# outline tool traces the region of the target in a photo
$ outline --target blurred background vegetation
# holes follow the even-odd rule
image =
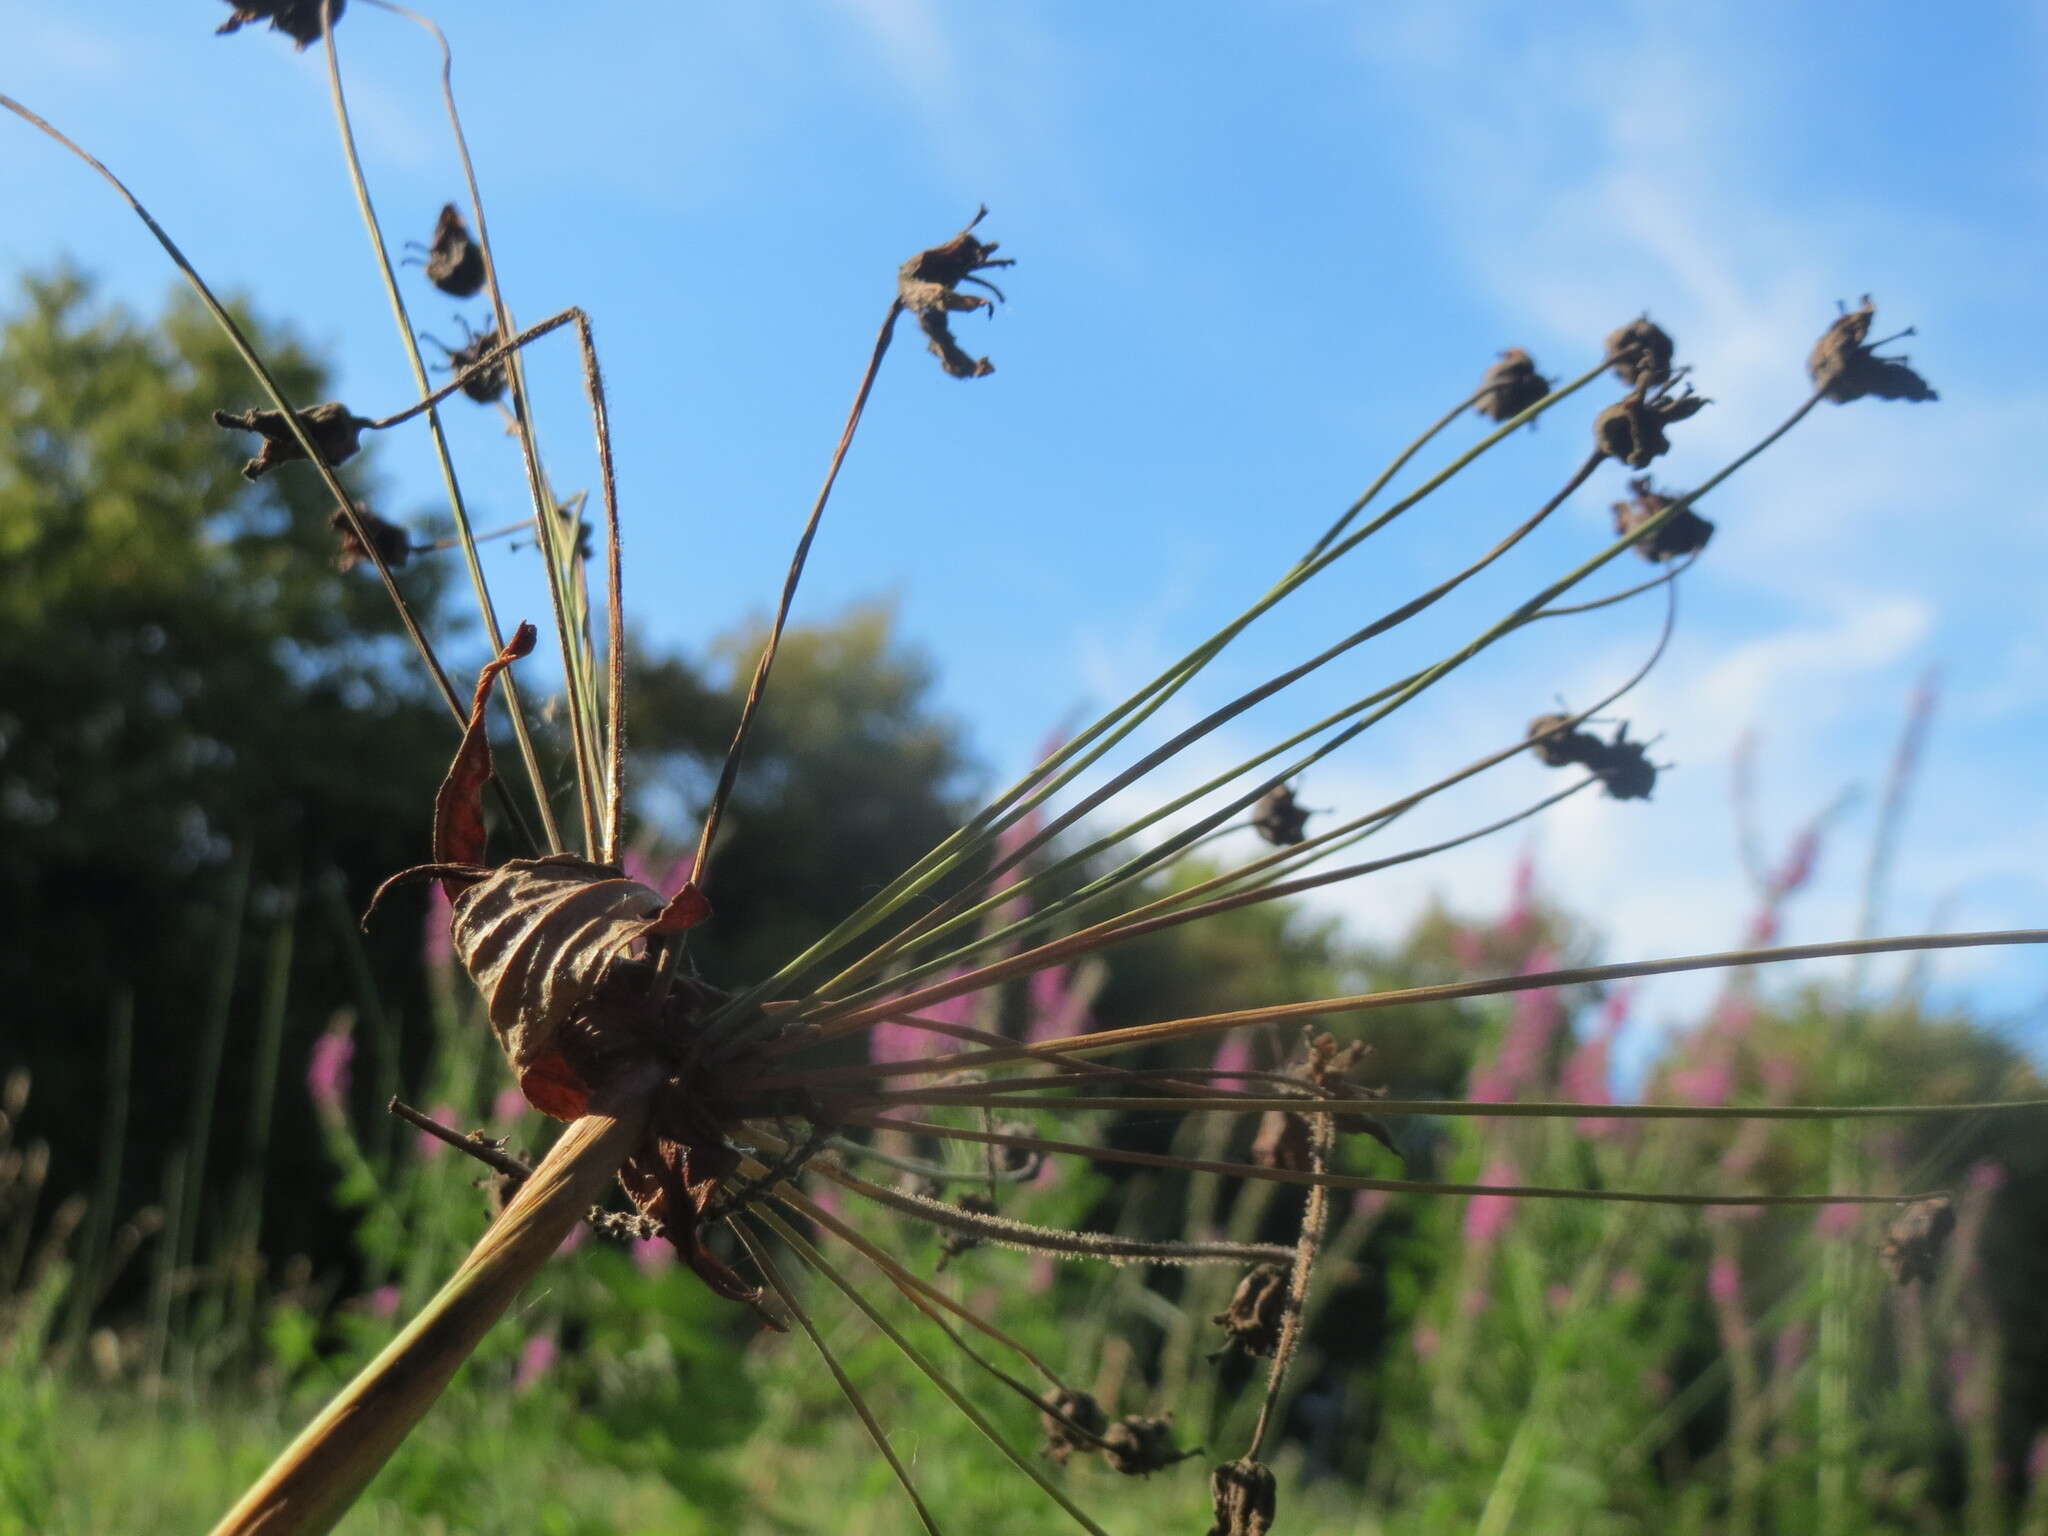
[[[203,425],[213,407],[248,405],[239,363],[186,302],[146,318],[101,304],[84,275],[61,270],[13,295],[0,347],[0,1074],[0,1532],[135,1532],[203,1529],[308,1414],[426,1297],[489,1219],[478,1168],[380,1111],[392,1093],[533,1153],[545,1128],[516,1099],[422,894],[397,897],[364,934],[355,917],[379,879],[424,855],[428,807],[453,737],[367,572],[336,570],[337,540],[310,478],[240,479],[243,445]],[[1847,1158],[1859,1187],[1960,1190],[1957,1238],[1932,1284],[1896,1290],[1876,1260],[1883,1218],[1850,1207],[1709,1216],[1592,1205],[1343,1198],[1282,1423],[1283,1530],[1499,1532],[2048,1532],[2048,1150],[2028,1118],[1911,1124],[1416,1120],[1395,1127],[1411,1174],[1496,1182],[1814,1190]],[[358,1532],[903,1531],[910,1515],[800,1336],[772,1336],[651,1247],[580,1235],[344,1524]],[[931,668],[875,605],[790,634],[720,856],[719,917],[698,958],[714,979],[766,971],[957,822],[983,781],[969,742],[930,705]],[[1003,1028],[1079,1019],[1101,1025],[1575,962],[1598,949],[1591,927],[1545,904],[1532,872],[1492,915],[1418,912],[1405,943],[1371,950],[1309,914],[1257,907],[1154,936],[999,1000]],[[1647,1096],[1688,1102],[1959,1102],[2042,1094],[2036,1071],[1988,1022],[1929,1013],[1911,983],[1885,996],[1754,992],[1739,978],[1653,1065]],[[1089,1270],[980,1249],[953,1256],[938,1279],[1121,1412],[1172,1412],[1184,1446],[1241,1443],[1257,1377],[1211,1324],[1237,1277],[1220,1271]],[[1603,1099],[1627,994],[1577,991],[1374,1015],[1365,1077],[1405,1096]],[[634,718],[639,864],[665,871],[724,753],[757,641],[738,633],[691,655],[642,656]],[[823,1328],[951,1529],[1035,1533],[1060,1520],[837,1299],[811,1293]],[[1061,1167],[1004,1193],[1027,1220],[1285,1240],[1300,1196],[1190,1175]],[[1207,1507],[1202,1458],[1136,1481],[1082,1457],[1058,1474],[1110,1529],[1193,1528]],[[1090,1132],[1120,1145],[1243,1158],[1258,1127],[1128,1117]],[[423,551],[399,572],[408,597],[464,670],[477,646],[440,604],[447,556]],[[276,327],[242,316],[294,398],[325,399],[319,361]],[[1815,833],[1731,923],[1774,921],[1824,852]],[[877,1211],[848,1216],[924,1274],[941,1260],[932,1234]],[[1276,1032],[1158,1063],[1270,1066],[1296,1047]],[[960,1385],[1024,1443],[1034,1416],[961,1367]],[[373,452],[344,476],[369,504],[431,543],[435,526],[380,503]],[[1396,1173],[1390,1153],[1355,1137],[1354,1171]]]

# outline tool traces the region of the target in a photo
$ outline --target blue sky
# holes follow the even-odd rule
[[[1728,806],[1734,744],[1756,732],[1759,814],[1772,847],[1849,782],[1864,785],[1787,937],[1847,933],[1883,766],[1914,680],[1938,665],[1942,700],[1883,926],[2020,927],[2047,917],[2048,624],[2036,599],[2048,533],[2036,463],[2048,408],[2037,292],[2048,189],[2048,11],[1987,2],[1962,21],[1904,3],[1567,6],[1283,3],[1242,7],[950,6],[911,0],[695,6],[445,2],[459,85],[513,305],[528,320],[575,302],[592,312],[609,380],[628,529],[629,607],[651,636],[689,646],[767,609],[902,259],[988,202],[1012,304],[960,328],[999,372],[967,385],[944,377],[907,332],[888,366],[813,558],[798,617],[890,595],[992,774],[1011,775],[1051,726],[1116,699],[1247,604],[1414,433],[1469,390],[1500,347],[1525,345],[1554,376],[1588,367],[1608,329],[1646,309],[1672,332],[1714,406],[1679,429],[1660,481],[1698,481],[1803,398],[1803,357],[1842,299],[1872,292],[1943,400],[1828,408],[1702,506],[1720,532],[1685,584],[1678,640],[1626,711],[1675,766],[1648,807],[1577,799],[1540,825],[1331,899],[1363,933],[1396,932],[1431,889],[1472,908],[1498,906],[1516,853],[1533,846],[1546,890],[1596,919],[1615,957],[1726,947],[1749,907]],[[0,82],[109,160],[210,274],[334,355],[356,410],[392,409],[409,388],[342,172],[320,59],[263,32],[209,36],[222,5],[115,0],[82,10],[0,0]],[[1606,384],[1464,476],[1235,646],[1176,722],[1311,651],[1472,557],[1543,499],[1575,464]],[[1490,750],[1556,698],[1593,699],[1636,665],[1659,619],[1644,605],[1526,632],[1314,773],[1304,799],[1356,811]],[[1195,751],[1160,787],[1182,786],[1459,641],[1599,541],[1624,475],[1609,465],[1530,544],[1458,599]],[[380,210],[393,237],[422,235],[459,186],[424,36],[360,3],[337,35]],[[69,254],[138,306],[154,303],[172,276],[150,242],[81,169],[16,125],[0,147],[0,263],[11,273]],[[1939,983],[1991,1006],[2038,1047],[2048,960],[2008,951],[1940,960]],[[540,419],[558,485],[587,484],[592,464],[569,344],[539,353]],[[1490,820],[1556,786],[1518,761],[1412,819],[1397,847]],[[485,520],[518,514],[517,459],[482,411],[456,416],[469,494]],[[379,445],[387,513],[432,505],[436,486],[424,435]],[[1649,987],[1637,1049],[1702,998],[1704,982]],[[542,614],[529,563],[499,555],[509,612]],[[461,309],[414,281],[419,322],[448,336]],[[1433,463],[1479,435],[1470,417],[1447,433]]]

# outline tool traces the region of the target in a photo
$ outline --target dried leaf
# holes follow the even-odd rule
[[[1680,394],[1671,394],[1667,387],[1652,395],[1640,384],[1633,392],[1601,412],[1593,424],[1596,442],[1601,451],[1633,468],[1641,469],[1670,448],[1666,430],[1671,424],[1686,419],[1712,401],[1696,394],[1688,387]]]
[[[1511,348],[1502,352],[1498,361],[1490,367],[1482,379],[1479,398],[1474,407],[1480,414],[1498,423],[1505,422],[1545,398],[1551,392],[1551,382],[1538,373],[1532,359],[1522,348]]]
[[[980,241],[971,232],[988,213],[984,205],[965,228],[944,244],[920,252],[899,267],[898,294],[900,303],[913,314],[927,337],[929,346],[949,375],[959,378],[983,377],[995,371],[989,358],[973,358],[960,347],[950,329],[949,314],[992,307],[1005,296],[990,282],[974,274],[989,269],[1014,265],[1012,258],[994,259],[997,243]],[[995,300],[956,292],[961,282],[972,282],[989,290]]]
[[[212,413],[215,424],[223,428],[257,432],[265,439],[257,457],[246,462],[241,473],[252,482],[281,464],[307,458],[283,411],[253,409],[239,415],[218,409]],[[368,419],[356,417],[338,402],[327,402],[296,413],[300,424],[325,462],[331,466],[345,462],[358,451],[361,431],[374,424]]]
[[[573,1104],[577,1085],[588,1085],[585,1074],[551,1059],[561,1054],[557,1035],[578,1009],[594,1002],[612,970],[630,946],[653,930],[668,905],[657,891],[608,867],[565,854],[505,863],[452,898],[454,952],[483,997],[490,1023],[532,1103],[558,1118],[575,1118],[559,1111]],[[534,1097],[536,1088],[550,1096],[550,1104]]]
[[[1274,1475],[1264,1464],[1246,1457],[1215,1467],[1211,1477],[1213,1521],[1209,1536],[1269,1536],[1275,1518],[1276,1486]]]
[[[479,403],[492,403],[501,398],[508,386],[509,378],[504,361],[500,360],[463,379],[460,387],[463,394]],[[499,346],[498,331],[493,328],[478,334],[472,334],[462,347],[452,349],[436,341],[446,354],[449,368],[458,375],[475,366]],[[434,268],[430,259],[428,270],[431,278]]]
[[[483,865],[486,860],[486,833],[482,808],[483,792],[493,773],[486,717],[488,702],[499,674],[532,650],[538,635],[532,623],[522,623],[496,659],[481,668],[465,732],[448,772],[434,799],[433,860],[444,865]],[[444,877],[444,891],[452,902],[465,883]]]
[[[233,34],[245,24],[268,20],[272,29],[284,32],[295,40],[301,52],[322,36],[322,8],[320,0],[227,0],[234,10],[231,16],[216,29],[216,35]],[[331,18],[338,23],[345,9],[346,0],[331,0]]]

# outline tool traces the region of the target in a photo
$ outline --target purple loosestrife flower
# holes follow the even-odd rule
[[[355,1048],[347,1021],[336,1020],[314,1042],[306,1077],[307,1088],[317,1111],[324,1116],[341,1117],[345,1112],[347,1095],[352,1081],[350,1068]]]
[[[416,1152],[421,1162],[430,1164],[438,1161],[452,1149],[444,1140],[428,1132],[421,1131],[416,1133],[415,1140]],[[459,1114],[453,1107],[444,1103],[435,1105],[429,1112],[432,1118],[445,1125],[454,1122]]]
[[[1253,1065],[1249,1039],[1244,1033],[1231,1033],[1221,1037],[1212,1061],[1212,1070],[1221,1073],[1234,1073],[1249,1069]],[[1241,1077],[1218,1077],[1213,1084],[1219,1089],[1242,1091],[1246,1085]]]
[[[431,883],[422,936],[422,959],[430,972],[444,971],[454,963],[454,957],[451,921],[452,909],[447,896],[438,883]]]
[[[1729,1307],[1739,1305],[1741,1294],[1741,1280],[1739,1267],[1734,1258],[1724,1254],[1713,1259],[1709,1267],[1707,1282],[1709,1296],[1718,1306]]]
[[[1628,1019],[1634,989],[1624,985],[1615,989],[1605,1001],[1596,1030],[1579,1044],[1559,1069],[1559,1093],[1567,1101],[1590,1104],[1613,1103],[1610,1075],[1610,1058],[1613,1045]],[[1602,1118],[1581,1118],[1574,1123],[1579,1134],[1590,1139],[1610,1139],[1626,1130],[1626,1121]]]
[[[2048,1478],[2048,1431],[2036,1435],[2031,1445],[2026,1462],[2026,1471],[2030,1483],[2037,1483]]]
[[[1426,1363],[1435,1358],[1442,1348],[1442,1335],[1434,1325],[1427,1323],[1419,1323],[1411,1331],[1411,1345],[1418,1359]]]
[[[523,1393],[531,1389],[552,1368],[558,1353],[556,1342],[550,1334],[536,1334],[529,1338],[522,1347],[513,1379],[513,1391]]]
[[[384,1285],[374,1289],[363,1297],[363,1305],[370,1315],[379,1319],[388,1319],[395,1316],[399,1309],[402,1298],[400,1288],[394,1285]]]
[[[1772,1355],[1773,1372],[1780,1376],[1789,1375],[1798,1368],[1805,1358],[1810,1345],[1811,1331],[1807,1323],[1795,1322],[1780,1330],[1774,1341]]]
[[[1859,1209],[1854,1203],[1834,1202],[1820,1206],[1814,1221],[1814,1232],[1817,1237],[1829,1240],[1839,1240],[1853,1235],[1859,1226],[1860,1216]]]
[[[1478,1248],[1489,1248],[1506,1228],[1513,1211],[1514,1201],[1510,1196],[1488,1194],[1472,1196],[1468,1200],[1463,1226],[1465,1241]],[[1516,1171],[1509,1163],[1497,1160],[1488,1165],[1479,1182],[1488,1185],[1511,1185],[1519,1181]]]
[[[501,1126],[516,1122],[526,1114],[529,1106],[521,1092],[514,1087],[501,1090],[494,1098],[491,1113],[492,1124]]]

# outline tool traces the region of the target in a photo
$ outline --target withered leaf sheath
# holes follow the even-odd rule
[[[1917,1280],[1928,1284],[1934,1280],[1938,1262],[1957,1221],[1952,1200],[1944,1195],[1911,1202],[1889,1223],[1879,1246],[1879,1259],[1895,1284],[1904,1287]]]
[[[395,570],[403,567],[413,550],[410,534],[404,527],[384,520],[360,502],[355,505],[356,515],[376,552],[386,567]],[[340,546],[335,559],[336,568],[343,573],[351,572],[357,565],[370,562],[370,553],[347,514],[337,507],[330,515],[329,523],[339,536]]]
[[[1048,1399],[1052,1412],[1041,1412],[1041,1426],[1046,1436],[1040,1454],[1063,1467],[1075,1451],[1087,1452],[1094,1450],[1107,1429],[1107,1416],[1098,1401],[1090,1393],[1063,1389]]]
[[[1629,386],[1657,385],[1669,378],[1675,348],[1671,337],[1644,315],[1609,334],[1604,343],[1605,353],[1614,358],[1613,373]]]
[[[1289,1277],[1286,1268],[1269,1262],[1256,1265],[1241,1278],[1225,1310],[1213,1316],[1211,1320],[1225,1330],[1225,1346],[1210,1358],[1217,1358],[1234,1347],[1255,1358],[1271,1358],[1276,1354],[1284,1322]]]
[[[1714,524],[1687,508],[1671,516],[1657,530],[1634,545],[1639,555],[1655,564],[1697,553],[1706,546],[1714,530]],[[1627,536],[1669,508],[1675,498],[1655,491],[1649,477],[1641,476],[1630,479],[1631,500],[1612,504],[1616,535]]]
[[[1159,1416],[1126,1415],[1109,1427],[1102,1437],[1104,1458],[1114,1471],[1127,1476],[1146,1476],[1200,1453],[1194,1450],[1182,1451],[1173,1444],[1171,1414]]]
[[[984,205],[965,228],[944,244],[920,252],[899,267],[898,296],[903,307],[912,313],[927,337],[929,350],[940,359],[944,371],[955,378],[979,378],[995,371],[988,357],[973,358],[961,348],[950,330],[948,314],[986,308],[993,314],[994,302],[1005,298],[999,289],[976,274],[985,270],[1014,265],[1012,258],[994,259],[997,242],[980,240],[971,233],[988,212]],[[963,281],[987,288],[995,300],[956,292]]]
[[[1213,1524],[1207,1536],[1269,1536],[1275,1518],[1276,1488],[1274,1474],[1263,1464],[1247,1457],[1215,1467],[1211,1477]]]
[[[472,238],[460,213],[453,203],[444,205],[437,219],[424,266],[427,277],[440,290],[458,298],[470,298],[482,288],[486,275],[482,249]]]
[[[298,49],[303,50],[322,36],[322,8],[320,0],[226,0],[234,8],[229,18],[216,28],[216,35],[232,34],[248,23],[268,20],[272,29],[284,32],[295,40]],[[338,23],[345,9],[346,0],[331,0],[331,18]]]
[[[1545,398],[1551,392],[1551,381],[1540,375],[1529,353],[1517,347],[1505,350],[1482,378],[1479,398],[1474,409],[1496,423],[1505,422]]]
[[[1867,294],[1857,310],[1844,312],[1818,341],[1809,357],[1808,371],[1815,385],[1832,403],[1843,404],[1867,397],[1918,402],[1935,401],[1938,395],[1904,358],[1878,358],[1866,341],[1875,315],[1875,305]]]
[[[1299,805],[1291,788],[1285,784],[1275,786],[1254,805],[1250,823],[1261,838],[1274,846],[1295,846],[1305,841],[1305,828],[1311,813]]]
[[[241,474],[252,482],[282,464],[307,458],[282,411],[253,409],[239,415],[222,410],[213,411],[213,422],[222,428],[257,432],[264,440],[258,456],[245,462]],[[341,464],[359,451],[361,431],[373,424],[369,419],[356,417],[340,402],[327,402],[296,413],[307,435],[329,466]]]

